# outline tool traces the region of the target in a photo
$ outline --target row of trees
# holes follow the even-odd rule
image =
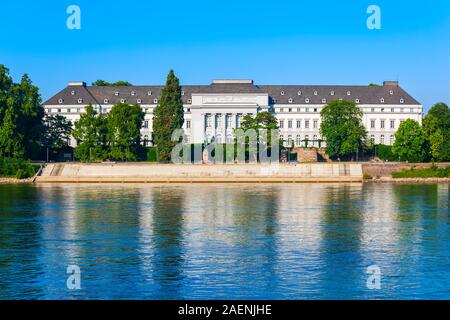
[[[443,162],[444,161],[450,161],[450,109],[445,103],[438,103],[431,108],[426,116],[423,120],[422,126],[416,121],[409,119],[403,122],[400,126],[395,136],[396,140],[392,148],[392,152],[397,155],[400,161],[418,162],[429,161]]]
[[[80,120],[75,123],[75,127],[72,134],[77,141],[77,146],[75,150],[75,156],[82,161],[95,161],[109,159],[125,161],[132,160],[137,160],[141,147],[140,130],[144,118],[144,114],[139,105],[131,105],[120,103],[114,106],[108,114],[98,114],[90,104],[86,108],[86,112],[81,115]]]
[[[75,150],[75,156],[82,161],[95,161],[109,159],[125,161],[132,160],[138,160],[142,150],[140,129],[144,120],[144,114],[139,105],[131,105],[120,103],[113,107],[108,114],[98,114],[91,105],[87,106],[86,111],[75,124],[73,135],[78,144]],[[180,84],[172,69],[169,73],[158,104],[154,111],[153,126],[154,143],[158,146],[159,157],[160,161],[169,161],[172,150],[176,143],[172,139],[172,134],[174,130],[182,128],[184,120],[184,112]],[[118,83],[110,84],[98,79],[93,85],[118,85]]]
[[[392,150],[393,155],[400,161],[418,162],[427,161],[450,161],[450,111],[448,106],[443,103],[438,103],[432,107],[423,121],[423,127],[416,121],[409,119],[401,123],[395,135],[395,140]],[[320,130],[327,143],[326,152],[332,158],[337,158],[348,157],[357,152],[366,152],[373,148],[371,141],[367,139],[367,132],[362,122],[363,111],[352,101],[336,101],[331,102],[322,109],[321,113],[322,121]]]

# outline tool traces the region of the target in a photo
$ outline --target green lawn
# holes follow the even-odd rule
[[[399,172],[392,173],[392,177],[395,178],[450,178],[450,167],[442,168],[434,166],[430,168],[414,168],[403,170]]]

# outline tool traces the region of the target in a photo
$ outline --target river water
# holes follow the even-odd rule
[[[414,185],[370,184],[213,184],[159,185],[0,185],[0,299],[401,299],[450,299],[449,184]]]

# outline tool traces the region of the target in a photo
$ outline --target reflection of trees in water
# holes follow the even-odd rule
[[[321,270],[320,279],[325,284],[322,286],[328,290],[322,294],[337,297],[336,292],[344,290],[350,292],[354,292],[354,288],[361,285],[356,283],[364,271],[361,266],[362,260],[360,249],[361,244],[360,240],[362,229],[362,215],[360,206],[364,201],[362,194],[362,185],[331,185],[324,188],[325,198],[323,209],[323,219],[321,233],[322,231],[320,252],[322,265],[320,266]]]
[[[398,232],[400,240],[406,246],[405,251],[410,253],[413,249],[418,250],[418,245],[423,246],[429,246],[429,249],[438,253],[444,251],[446,245],[445,240],[448,230],[448,206],[449,196],[448,185],[426,184],[412,184],[410,185],[402,184],[392,186],[398,213]],[[437,235],[432,237],[432,241],[422,241],[426,237],[425,233],[433,232]],[[423,247],[419,250],[429,250]]]
[[[161,188],[160,191],[154,190],[153,195],[153,245],[154,247],[152,261],[153,278],[161,287],[159,294],[161,298],[173,299],[180,298],[178,289],[183,278],[183,266],[185,259],[185,249],[183,246],[183,216],[185,196],[185,192],[184,188],[169,187],[171,188]]]
[[[42,297],[43,289],[36,284],[41,274],[41,270],[42,266],[38,263],[38,256],[40,249],[40,243],[41,233],[40,226],[37,222],[40,214],[40,206],[41,200],[35,186],[27,185],[0,185],[0,276],[0,299],[16,299],[25,298],[30,299]]]

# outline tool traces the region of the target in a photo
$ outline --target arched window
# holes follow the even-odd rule
[[[298,135],[296,137],[296,146],[300,146],[301,144],[301,137],[302,136]]]
[[[370,139],[372,144],[375,144],[375,136],[373,135],[371,135]]]
[[[315,145],[317,141],[317,135],[314,135],[313,138],[313,145]]]
[[[394,135],[391,135],[390,138],[390,145],[393,145],[395,141],[395,139]]]
[[[381,135],[380,140],[380,144],[384,144],[385,143],[385,139],[384,135]]]
[[[233,142],[233,137],[230,135],[228,135],[226,139],[226,141],[228,144]]]

